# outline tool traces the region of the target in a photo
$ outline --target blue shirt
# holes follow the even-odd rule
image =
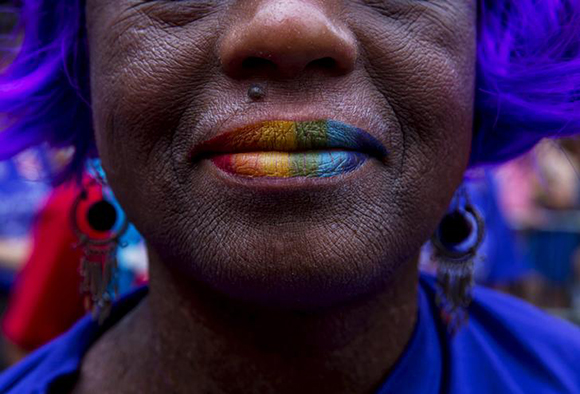
[[[414,332],[404,352],[379,390],[378,394],[396,393],[415,394],[447,393],[454,394],[488,394],[492,393],[535,394],[580,394],[580,329],[566,322],[543,313],[536,308],[512,297],[481,288],[474,289],[474,300],[469,308],[469,322],[453,339],[448,336],[438,317],[438,310],[434,302],[434,279],[422,275],[419,288],[419,313]],[[68,332],[35,352],[19,364],[0,375],[0,393],[15,394],[66,392],[74,386],[83,356],[99,336],[135,307],[148,291],[144,286],[118,302],[104,326],[100,327],[88,317],[83,318]]]

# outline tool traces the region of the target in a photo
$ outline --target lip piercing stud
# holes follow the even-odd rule
[[[255,100],[260,100],[264,98],[265,96],[265,91],[264,89],[261,85],[257,84],[252,84],[249,89],[248,91],[248,95],[250,99]]]

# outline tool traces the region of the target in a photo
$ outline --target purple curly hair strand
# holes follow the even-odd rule
[[[474,134],[471,157],[471,165],[503,162],[529,150],[543,137],[561,137],[580,132],[580,0],[485,0],[479,5],[478,54],[478,68]]]

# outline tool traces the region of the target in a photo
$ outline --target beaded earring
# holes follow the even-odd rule
[[[80,289],[85,301],[85,308],[92,311],[93,319],[98,320],[101,325],[109,314],[112,303],[117,295],[117,259],[116,254],[121,238],[128,228],[128,221],[126,217],[118,206],[107,186],[104,173],[98,161],[91,161],[88,168],[88,181],[84,182],[71,210],[71,220],[72,228],[79,241],[77,246],[82,248],[82,257],[80,270],[83,281]]]
[[[455,334],[460,327],[468,321],[467,309],[472,299],[471,292],[473,285],[473,276],[474,262],[479,248],[484,238],[485,226],[481,215],[471,203],[466,189],[462,185],[456,193],[448,211],[442,219],[431,239],[433,248],[431,258],[437,265],[436,302],[441,312],[441,317],[451,334]]]

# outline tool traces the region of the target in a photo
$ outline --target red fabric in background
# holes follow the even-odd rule
[[[22,349],[29,351],[36,349],[69,329],[85,312],[80,291],[81,276],[79,271],[82,249],[73,247],[79,242],[73,233],[70,222],[70,211],[79,191],[79,185],[71,182],[55,189],[38,217],[33,230],[33,247],[30,257],[16,280],[6,313],[2,323],[2,329],[6,337]],[[89,189],[89,199],[94,201],[101,198],[101,189],[93,187]]]

